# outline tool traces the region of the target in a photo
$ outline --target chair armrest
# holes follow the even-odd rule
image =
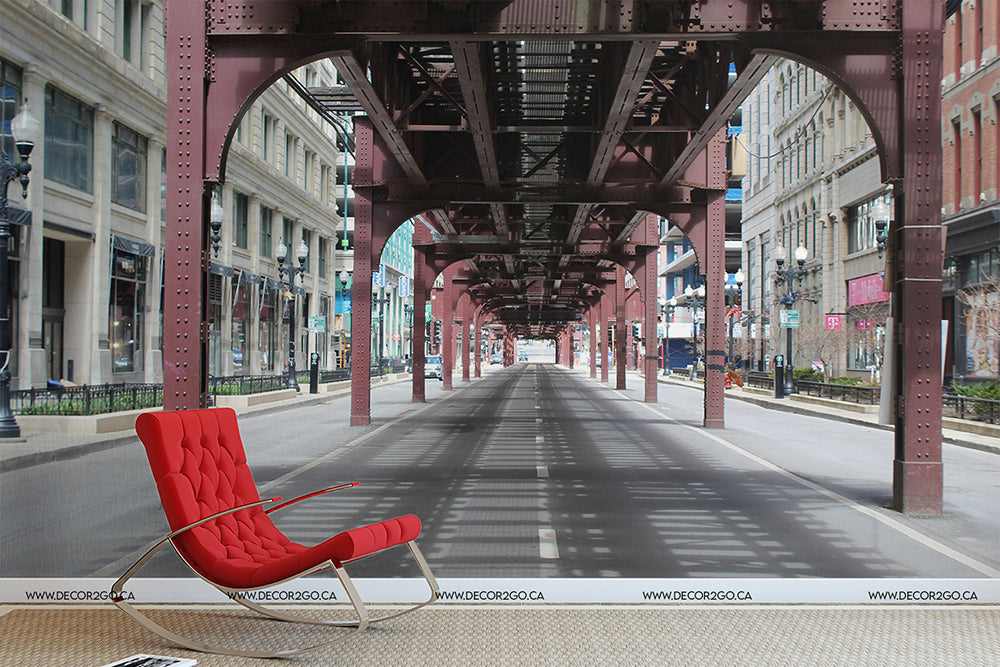
[[[359,485],[359,482],[350,482],[335,485],[300,496],[281,503],[263,511],[268,514],[284,508],[291,505],[310,498],[330,492],[352,487]]]

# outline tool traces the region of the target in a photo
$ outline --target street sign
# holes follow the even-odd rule
[[[308,329],[309,333],[326,333],[326,316],[309,316],[308,321]]]
[[[780,312],[780,324],[781,328],[799,328],[799,310],[783,309],[778,312]]]

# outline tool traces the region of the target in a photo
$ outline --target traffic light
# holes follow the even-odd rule
[[[431,321],[427,320],[429,321],[425,321],[425,338],[429,340],[431,336],[432,332],[432,325]]]
[[[434,320],[434,338],[435,342],[439,342],[441,337],[441,320]]]
[[[642,336],[641,325],[639,322],[632,322],[632,329],[633,339],[637,341],[641,340]]]

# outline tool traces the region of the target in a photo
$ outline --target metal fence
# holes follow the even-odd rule
[[[209,393],[214,396],[223,395],[244,395],[261,393],[283,389],[287,386],[287,375],[234,375],[232,376],[209,376]]]
[[[156,407],[162,405],[163,397],[163,384],[143,384],[121,383],[119,384],[91,385],[46,389],[14,390],[10,392],[11,407],[14,412],[24,415],[91,415]]]
[[[829,398],[853,403],[869,405],[878,405],[880,398],[880,388],[872,386],[852,385],[819,382],[811,380],[800,379],[795,382],[798,393],[825,398]]]
[[[750,371],[743,376],[744,384],[751,387],[770,390],[774,390],[773,380],[773,376],[766,373]]]
[[[986,422],[992,424],[1000,424],[1000,401],[949,394],[944,394],[943,399],[942,416],[968,420]]]

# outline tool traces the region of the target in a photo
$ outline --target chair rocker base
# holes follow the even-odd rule
[[[289,580],[326,569],[332,569],[346,592],[357,616],[356,620],[343,621],[321,620],[299,616],[272,609],[246,599],[238,594],[251,589],[233,589],[221,586],[201,577],[232,600],[253,611],[276,620],[340,628],[352,628],[348,632],[332,640],[305,647],[278,651],[255,651],[216,646],[178,635],[155,622],[125,600],[122,591],[125,583],[157,552],[167,543],[169,537],[163,539],[151,549],[113,585],[111,597],[115,605],[148,630],[181,647],[201,652],[252,658],[283,658],[330,646],[362,632],[371,624],[398,617],[429,605],[438,598],[439,586],[415,540],[406,543],[431,591],[430,597],[425,601],[400,611],[373,619],[343,565],[328,561]]]

